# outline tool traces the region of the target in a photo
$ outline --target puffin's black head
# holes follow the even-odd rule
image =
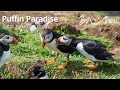
[[[32,25],[36,25],[34,21],[32,24]]]
[[[43,67],[44,67],[45,63],[46,62],[42,60],[38,60],[36,63],[36,66]]]
[[[70,37],[64,36],[60,36],[62,37],[59,37],[57,41],[58,43],[58,45],[64,45],[69,46],[71,44],[72,38]]]
[[[35,63],[37,64],[34,66],[32,73],[33,71],[34,76],[38,76],[39,73],[39,77],[41,77],[45,76],[45,74],[46,74],[44,69],[45,61],[41,60],[39,60]]]
[[[36,60],[35,66],[40,67],[42,71],[43,70],[44,70],[45,63],[46,64],[47,64],[46,60],[42,61],[44,60],[38,60],[37,62]]]
[[[39,23],[41,24],[40,25],[42,26],[46,23],[43,21]]]
[[[53,31],[49,29],[44,29],[41,34],[42,47],[43,49],[45,45],[45,44],[50,42],[53,38]]]
[[[36,27],[38,26],[34,23],[36,22],[33,22],[32,25],[35,25]]]

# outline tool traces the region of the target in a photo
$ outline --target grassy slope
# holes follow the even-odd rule
[[[11,45],[11,54],[12,52],[11,58],[7,63],[7,64],[3,66],[0,70],[0,74],[4,79],[13,78],[18,78],[23,79],[28,78],[28,74],[24,75],[22,74],[33,64],[38,60],[41,59],[41,60],[45,60],[54,58],[55,54],[52,50],[49,50],[46,46],[44,50],[42,50],[41,45],[41,43],[40,38],[38,33],[32,34],[27,31],[23,30],[17,30],[17,33],[23,37],[25,38],[21,38],[21,41],[18,46]],[[119,61],[115,64],[114,64],[110,62],[102,64],[101,66],[94,70],[88,70],[90,69],[86,68],[86,65],[82,63],[82,61],[88,59],[83,56],[79,54],[79,55],[75,53],[71,55],[70,56],[70,62],[66,69],[59,69],[56,67],[60,64],[64,63],[65,59],[66,58],[62,55],[61,54],[59,58],[55,63],[47,65],[45,69],[48,74],[50,79],[103,79],[116,78],[120,78],[120,59],[117,60]],[[98,38],[90,35],[86,33],[83,33],[78,37],[85,38],[95,39],[99,41],[105,45],[109,47],[110,47],[114,44],[112,42],[107,40],[103,38]]]

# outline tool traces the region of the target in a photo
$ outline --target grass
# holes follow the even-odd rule
[[[17,29],[15,32],[18,36],[22,37],[20,39],[19,45],[10,45],[11,53],[11,57],[9,61],[1,68],[0,69],[0,75],[1,75],[3,79],[27,79],[29,75],[28,74],[24,74],[28,69],[31,65],[32,65],[38,60],[48,60],[54,58],[55,54],[55,52],[51,50],[46,47],[44,48],[46,49],[42,50],[41,45],[40,36],[39,38],[39,33],[37,33],[33,34],[28,31]],[[57,61],[54,63],[46,65],[45,69],[50,79],[120,79],[120,58],[117,58],[118,62],[116,64],[110,63],[112,62],[104,63],[94,70],[88,70],[90,69],[86,68],[86,64],[83,64],[82,61],[88,59],[86,58],[80,54],[76,53],[74,53],[70,55],[70,61],[68,65],[65,69],[58,69],[57,66],[63,63],[65,63],[65,59],[64,55],[60,55]],[[113,44],[114,43],[104,38],[100,38],[93,36],[85,32],[84,32],[77,36],[77,37],[81,38],[85,38],[94,39],[99,41],[107,47],[107,48],[112,47]],[[58,32],[63,34],[67,34],[67,32],[62,32],[58,31]]]

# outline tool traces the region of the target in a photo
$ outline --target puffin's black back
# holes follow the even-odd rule
[[[53,33],[53,38],[59,38],[61,35],[62,37],[62,35],[56,32],[52,31]]]
[[[103,45],[99,42],[95,40],[83,39],[81,39],[73,38],[72,42],[70,46],[76,47],[78,43],[82,42],[84,50],[89,54],[93,55],[96,59],[103,60],[111,60],[115,61],[115,60],[112,56],[113,54],[114,56],[114,54],[107,52],[107,51],[104,45]]]
[[[57,39],[61,36],[63,36],[58,33],[51,30],[52,34],[53,32],[53,37],[51,41],[50,42],[55,39]]]
[[[3,54],[3,49],[0,45],[0,58]]]
[[[58,45],[57,49],[58,48],[61,52],[67,53],[71,53],[70,54],[74,52],[75,50],[76,52],[76,48],[69,46],[62,45]]]
[[[69,45],[76,47],[78,43],[82,42],[83,43],[87,43],[91,41],[95,41],[93,40],[81,38],[70,37],[68,38],[72,39],[72,43]]]

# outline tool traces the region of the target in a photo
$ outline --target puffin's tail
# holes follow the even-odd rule
[[[114,61],[118,61],[112,57],[112,55],[116,55],[115,54],[109,53],[109,56],[108,54],[107,59]]]
[[[115,54],[107,52],[105,52],[106,58],[107,60],[118,61],[112,57],[112,55],[116,55]]]
[[[112,57],[111,60],[114,61],[118,61]]]

